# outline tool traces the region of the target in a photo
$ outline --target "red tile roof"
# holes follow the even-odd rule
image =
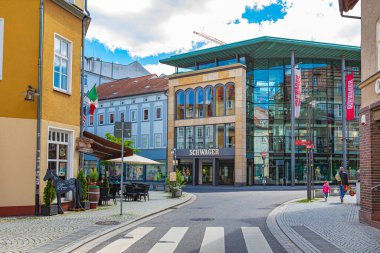
[[[158,77],[154,74],[149,75],[135,78],[131,78],[123,79],[103,84],[97,87],[98,96],[99,100],[111,99],[130,96],[140,95],[149,93],[162,92],[168,90],[168,81],[167,77]]]

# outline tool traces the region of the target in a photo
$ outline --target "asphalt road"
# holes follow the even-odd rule
[[[269,231],[266,224],[266,218],[273,208],[289,200],[305,196],[305,191],[288,191],[280,190],[274,191],[268,190],[262,191],[240,188],[197,187],[185,189],[197,196],[197,200],[190,204],[148,221],[118,235],[104,242],[90,252],[96,252],[103,248],[103,252],[115,252],[115,243],[121,245],[121,249],[125,248],[127,240],[135,240],[127,250],[118,252],[136,253],[155,252],[171,252],[167,247],[173,246],[176,253],[199,253],[203,243],[215,249],[203,248],[203,252],[221,252],[221,247],[228,253],[247,253],[247,248],[242,227],[257,228],[265,238],[257,243],[268,243],[273,253],[286,252]],[[249,239],[252,243],[254,240]]]

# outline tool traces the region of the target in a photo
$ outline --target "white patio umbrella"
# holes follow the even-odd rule
[[[128,156],[123,158],[123,163],[125,163],[135,165],[149,165],[162,164],[158,162],[145,157],[140,156],[135,154],[131,155],[133,156]],[[117,159],[113,159],[107,160],[111,162],[121,163],[121,158],[115,158]]]

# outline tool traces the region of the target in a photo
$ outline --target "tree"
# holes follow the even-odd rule
[[[121,145],[122,140],[121,139],[121,138],[116,137],[113,135],[109,133],[106,133],[105,135],[106,139],[113,142]],[[135,148],[134,149],[134,144],[132,140],[124,140],[124,147],[129,148],[133,150],[133,153],[135,153],[139,152],[139,150]]]

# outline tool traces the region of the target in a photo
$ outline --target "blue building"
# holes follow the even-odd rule
[[[126,179],[137,181],[163,181],[167,173],[167,96],[168,82],[167,78],[152,74],[143,77],[123,79],[116,81],[103,84],[98,87],[99,104],[94,114],[87,117],[86,130],[99,136],[105,137],[106,133],[114,134],[114,124],[119,121],[132,122],[132,134],[131,139],[135,148],[139,150],[137,154],[159,162],[161,165],[128,166]],[[97,167],[98,164],[95,158],[85,155],[85,168]],[[119,175],[120,171],[120,164],[109,168],[109,175]],[[101,166],[101,171],[104,175],[105,166]]]

